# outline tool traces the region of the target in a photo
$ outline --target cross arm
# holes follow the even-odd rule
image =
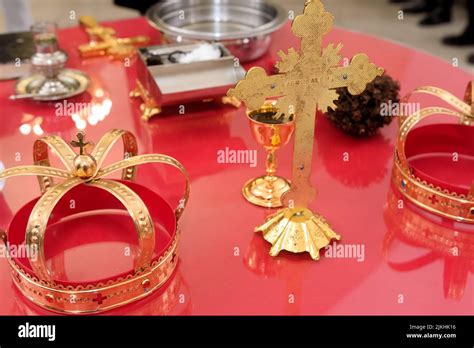
[[[286,94],[286,89],[284,83],[284,75],[272,75],[268,76],[263,68],[255,67],[249,70],[243,80],[239,81],[237,85],[228,91],[227,96],[236,98],[244,103],[248,109],[253,110],[260,108],[264,104],[265,100],[272,98],[279,97]]]
[[[369,61],[368,57],[364,54],[358,54],[353,57],[348,67],[339,67],[330,69],[328,74],[325,78],[327,79],[326,84],[328,88],[333,89],[343,87],[347,87],[350,93],[354,95],[362,93],[365,89],[367,84],[371,82],[375,77],[383,74],[384,70],[383,68],[377,66]]]

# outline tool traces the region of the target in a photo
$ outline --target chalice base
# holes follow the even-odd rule
[[[330,244],[332,240],[339,240],[342,238],[333,231],[328,223],[321,215],[317,215],[308,209],[304,208],[285,208],[274,214],[269,216],[264,224],[255,228],[255,232],[262,232],[264,239],[272,244],[270,251],[270,256],[277,256],[281,250],[285,250],[294,253],[308,252],[311,256],[313,260],[319,260],[320,256],[320,250]]]
[[[284,178],[277,176],[271,176],[265,175],[263,176],[249,180],[244,186],[242,190],[243,195],[246,200],[255,205],[268,208],[275,208],[282,207],[281,196],[290,189],[290,182]]]

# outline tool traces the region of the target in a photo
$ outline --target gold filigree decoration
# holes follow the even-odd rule
[[[279,73],[287,73],[293,70],[297,64],[300,57],[298,52],[293,48],[290,48],[287,54],[283,53],[285,52],[281,50],[277,53],[281,59],[281,60],[276,63],[276,68],[278,69]]]

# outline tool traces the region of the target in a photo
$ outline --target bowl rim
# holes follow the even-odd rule
[[[260,107],[260,108],[252,110],[247,109],[246,114],[249,121],[253,123],[268,126],[291,126],[295,124],[295,119],[294,114],[290,114],[290,120],[287,121],[282,123],[268,123],[256,120],[252,117],[254,115],[258,113],[271,112],[278,112],[278,108],[274,105],[269,104],[265,104]]]
[[[205,33],[184,29],[168,24],[163,19],[154,17],[155,12],[160,9],[178,3],[183,2],[178,0],[171,0],[164,2],[155,4],[148,9],[145,16],[151,26],[167,35],[180,36],[184,39],[204,40],[211,41],[236,40],[257,37],[272,33],[280,28],[289,20],[285,9],[279,4],[274,1],[264,0],[231,0],[219,1],[219,6],[234,5],[241,6],[245,6],[245,2],[252,3],[260,3],[263,5],[271,7],[276,11],[276,15],[272,20],[265,24],[254,28],[250,31],[237,31],[233,33],[222,34],[216,33]],[[193,4],[189,4],[189,7],[195,6],[200,3],[205,4],[209,4],[214,2],[214,0],[201,0]]]

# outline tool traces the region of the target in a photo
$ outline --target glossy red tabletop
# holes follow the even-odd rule
[[[176,273],[165,288],[145,300],[107,313],[139,315],[186,314],[201,315],[264,314],[343,315],[388,314],[474,314],[473,264],[470,258],[454,259],[421,243],[412,242],[400,234],[400,223],[412,228],[421,217],[407,217],[400,211],[390,211],[388,204],[393,151],[397,128],[395,121],[371,139],[355,139],[340,133],[319,113],[316,131],[312,182],[318,190],[318,197],[311,207],[316,212],[323,214],[342,238],[340,245],[357,245],[364,248],[363,258],[331,258],[323,256],[319,262],[312,261],[308,254],[293,255],[283,252],[276,258],[268,257],[269,244],[252,231],[271,211],[248,204],[241,195],[242,184],[264,172],[265,152],[252,138],[243,108],[205,104],[195,108],[187,108],[184,115],[169,113],[145,123],[140,120],[139,101],[129,99],[128,94],[135,86],[135,65],[102,58],[80,60],[76,46],[87,42],[87,36],[79,27],[60,31],[60,45],[71,56],[67,66],[83,70],[93,78],[87,95],[74,98],[68,102],[102,102],[102,109],[88,120],[55,115],[55,104],[30,101],[11,101],[6,98],[14,92],[14,81],[0,82],[0,159],[5,167],[32,164],[33,141],[41,134],[57,134],[69,140],[75,136],[77,126],[85,129],[89,140],[96,141],[109,129],[118,128],[130,130],[138,137],[140,153],[162,153],[175,157],[188,169],[191,179],[191,197],[181,222],[180,264]],[[471,74],[417,50],[362,34],[336,29],[325,38],[325,42],[343,42],[345,58],[364,51],[371,60],[400,82],[402,96],[417,87],[428,85],[437,86],[461,97]],[[98,275],[128,266],[129,261],[115,251],[124,245],[109,239],[99,245],[70,246],[61,261],[74,272]],[[23,205],[40,194],[35,177],[8,179],[0,193],[0,227],[6,229],[14,213]],[[175,205],[179,199],[184,183],[177,172],[152,164],[139,169],[138,182],[148,186]],[[0,258],[0,315],[49,314],[24,300],[11,282],[7,261]],[[276,34],[269,53],[265,57],[246,66],[259,65],[270,68],[277,58],[278,51],[298,44],[287,25]],[[119,36],[147,34],[158,44],[160,35],[141,18],[105,24],[115,27]],[[218,164],[218,150],[258,150],[258,163],[255,168],[245,164]],[[290,177],[292,148],[291,144],[278,152],[279,174]],[[420,220],[425,232],[432,230],[428,221]],[[442,231],[448,234],[457,227],[448,227]],[[110,157],[119,159],[119,148]],[[457,288],[454,293],[445,287]],[[474,234],[473,229],[462,232]]]

